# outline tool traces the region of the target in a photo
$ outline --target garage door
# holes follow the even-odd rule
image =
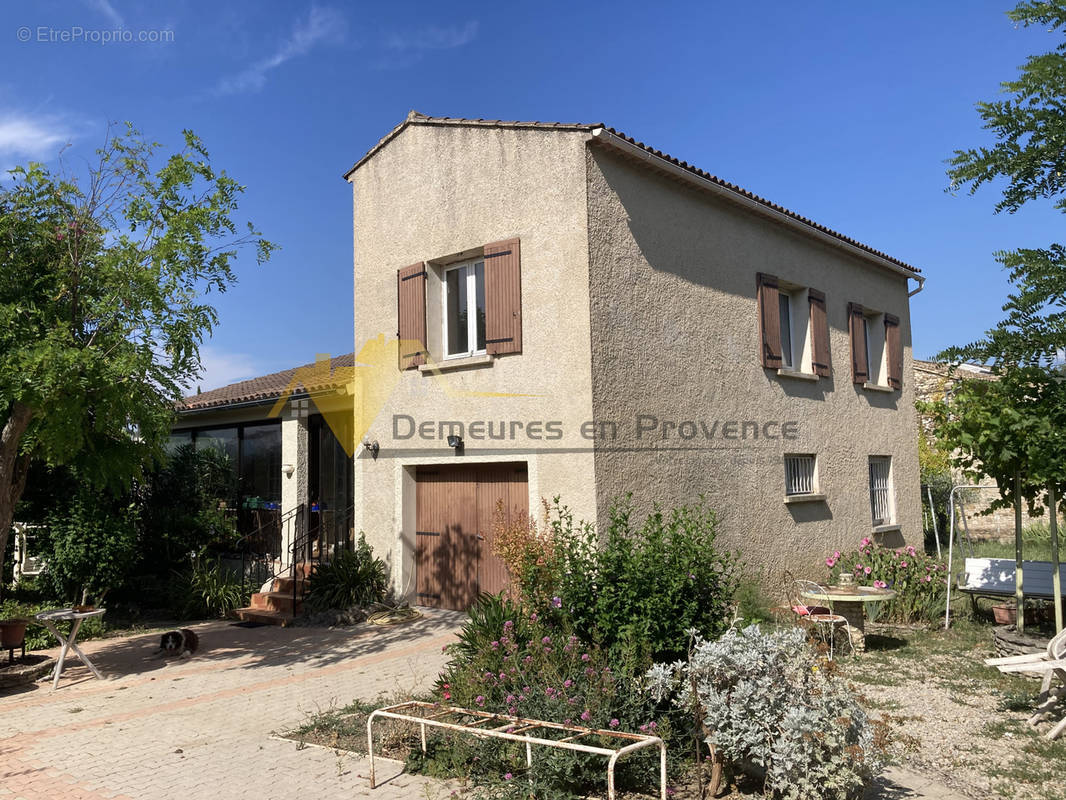
[[[422,605],[463,610],[469,608],[481,592],[498,593],[507,587],[507,578],[503,563],[492,553],[493,525],[497,507],[501,503],[508,518],[513,520],[528,513],[528,478],[525,464],[488,464],[418,468],[416,472],[416,578],[418,601]]]

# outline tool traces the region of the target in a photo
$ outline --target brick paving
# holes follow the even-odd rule
[[[53,693],[47,680],[20,692],[0,692],[0,800],[198,800],[203,797],[224,800],[324,797],[389,799],[449,797],[455,787],[444,782],[400,773],[399,763],[382,760],[378,778],[389,778],[373,791],[368,788],[366,759],[273,739],[270,734],[293,728],[314,712],[360,699],[407,694],[428,688],[446,660],[440,649],[453,639],[464,615],[427,609],[423,620],[386,629],[241,628],[224,621],[192,625],[200,638],[200,649],[190,660],[156,658],[157,634],[87,642],[82,647],[108,680],[96,681],[76,659],[64,673],[59,689]],[[885,800],[918,799],[961,800],[962,796],[920,774],[892,768],[865,796]]]
[[[447,796],[453,788],[439,781],[399,774],[372,792],[368,787],[365,759],[314,748],[297,750],[295,744],[270,738],[271,732],[291,729],[311,713],[360,698],[410,693],[428,688],[445,661],[441,648],[453,639],[463,615],[426,609],[423,620],[384,629],[241,628],[224,621],[191,625],[200,637],[200,649],[191,659],[173,660],[154,657],[158,634],[87,642],[82,647],[108,680],[97,682],[77,660],[65,671],[57,692],[45,681],[25,691],[0,693],[0,800],[55,800],[235,798],[372,797],[376,800]],[[383,761],[385,775],[393,762]]]

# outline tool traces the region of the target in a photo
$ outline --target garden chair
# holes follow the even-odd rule
[[[790,598],[790,605],[794,613],[803,620],[816,626],[830,649],[829,660],[834,659],[836,634],[840,626],[844,628],[849,648],[854,652],[848,620],[842,615],[833,613],[832,601],[822,586],[812,581],[793,579],[795,590],[795,596]],[[820,605],[809,605],[812,601]]]
[[[1005,673],[1019,672],[1028,673],[1037,673],[1042,675],[1042,685],[1035,712],[1029,719],[1029,724],[1035,726],[1046,718],[1058,702],[1066,698],[1066,628],[1051,639],[1044,653],[1038,653],[985,659],[984,663],[989,666],[993,666]],[[1046,736],[1050,739],[1055,739],[1066,730],[1066,719],[1062,719]],[[1052,683],[1057,677],[1061,685],[1053,688]]]

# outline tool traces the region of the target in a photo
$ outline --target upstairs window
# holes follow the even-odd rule
[[[430,361],[483,354],[494,356],[522,353],[521,263],[519,239],[509,239],[474,248],[454,257],[441,257],[440,263],[420,262],[397,271],[397,337],[401,344],[398,367],[402,370],[417,368]]]
[[[890,314],[874,311],[855,303],[849,303],[848,310],[852,357],[852,371],[853,383],[874,389],[902,389],[903,357],[899,318]]]
[[[443,352],[445,357],[468,356],[486,352],[486,323],[485,264],[483,260],[448,268],[444,273],[443,312]]]
[[[759,273],[757,279],[760,334],[761,362],[764,367],[779,370],[782,374],[801,375],[813,377],[829,376],[831,372],[828,320],[825,305],[825,295],[816,289],[794,285],[778,280],[775,276]]]

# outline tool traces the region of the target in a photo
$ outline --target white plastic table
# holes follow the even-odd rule
[[[76,644],[76,639],[83,620],[91,617],[102,616],[106,609],[100,608],[82,612],[78,612],[71,608],[64,608],[45,611],[37,614],[35,618],[39,623],[50,631],[59,641],[61,645],[61,651],[53,675],[53,691],[57,688],[68,651],[73,650],[75,655],[85,664],[97,679],[104,679],[101,674]],[[64,637],[55,624],[60,621],[72,621],[71,631],[68,637]]]

